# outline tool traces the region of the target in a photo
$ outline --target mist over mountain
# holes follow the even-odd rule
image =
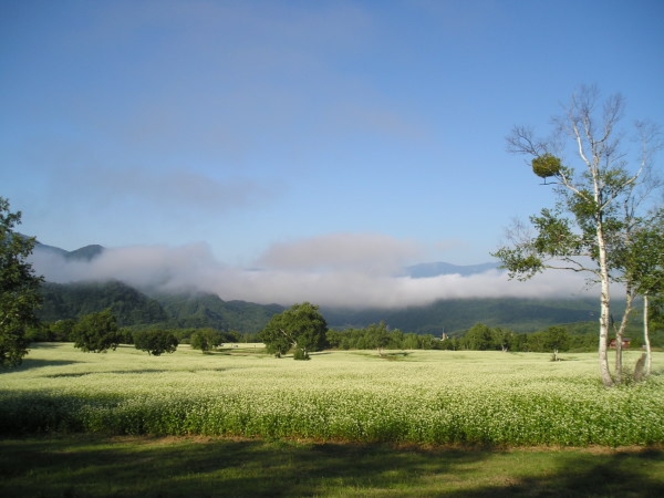
[[[484,273],[493,270],[499,270],[500,263],[485,263],[473,265],[456,265],[445,262],[431,262],[429,263],[423,263],[409,266],[405,268],[406,274],[412,278],[428,278],[443,275],[455,275],[467,276]]]
[[[70,251],[43,244],[37,244],[31,258],[35,271],[50,282],[63,284],[76,282],[117,280],[149,294],[180,294],[193,293],[217,295],[222,301],[239,301],[286,306],[306,301],[328,308],[356,309],[401,309],[428,305],[442,300],[459,299],[530,298],[553,299],[587,296],[587,288],[583,278],[570,272],[546,272],[527,282],[510,281],[496,262],[462,266],[444,262],[435,262],[398,266],[404,257],[411,254],[410,248],[385,238],[342,234],[338,236],[280,245],[271,248],[249,269],[226,264],[218,260],[205,243],[180,246],[134,246],[113,248],[91,245]],[[353,247],[365,244],[360,251],[353,253]]]
[[[457,275],[466,276],[483,273],[492,270],[497,270],[499,267],[499,263],[484,263],[472,265],[457,265],[446,262],[439,261],[423,263],[407,266],[399,273],[412,278],[429,278],[444,275]],[[35,251],[46,253],[62,257],[67,261],[81,261],[90,262],[104,253],[107,250],[102,245],[94,244],[85,246],[72,251],[68,251],[54,246],[47,245],[37,241]],[[252,268],[251,271],[263,271],[259,268]]]
[[[105,248],[99,245],[90,245],[71,251],[39,243],[31,255],[35,270],[46,277],[43,319],[50,320],[78,317],[89,312],[110,308],[120,316],[122,325],[131,326],[160,323],[170,327],[207,327],[253,333],[265,326],[270,317],[296,302],[308,301],[319,305],[331,328],[361,327],[381,321],[407,332],[439,334],[465,330],[478,322],[511,328],[518,331],[531,331],[555,324],[592,320],[597,303],[584,294],[576,294],[572,300],[556,287],[561,282],[549,281],[549,288],[540,284],[541,298],[535,299],[531,289],[523,294],[524,283],[513,287],[522,292],[512,295],[504,292],[506,279],[504,272],[498,270],[498,264],[456,265],[444,262],[425,263],[403,267],[398,276],[365,274],[340,270],[341,278],[329,280],[335,275],[263,270],[243,270],[225,266],[214,259],[206,246]],[[397,289],[418,299],[394,299],[388,292]],[[325,299],[336,292],[343,293],[343,299]],[[290,285],[304,291],[298,296],[291,292]],[[319,286],[324,292],[314,292]]]

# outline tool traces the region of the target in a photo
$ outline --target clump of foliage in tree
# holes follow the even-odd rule
[[[38,324],[36,312],[41,303],[39,290],[43,277],[35,275],[31,264],[27,260],[35,245],[35,239],[22,236],[14,231],[14,227],[21,223],[21,211],[11,213],[8,200],[0,196],[0,367],[10,367],[19,365],[26,354],[29,342],[26,336],[28,328]]]
[[[319,307],[306,302],[293,305],[293,306],[281,313],[273,316],[260,334],[261,340],[265,343],[267,351],[279,357],[288,353],[291,349],[295,349],[295,359],[308,359],[310,352],[320,351],[328,345],[326,335],[328,330],[327,323],[319,311]]]
[[[158,356],[164,353],[171,353],[175,352],[179,344],[177,339],[173,333],[169,331],[160,329],[151,329],[138,331],[133,333],[133,339],[136,349],[147,351],[150,355]]]
[[[549,153],[545,153],[534,158],[531,163],[532,165],[533,172],[538,176],[545,179],[560,174],[561,168],[561,162],[559,158]]]
[[[104,310],[103,312],[91,313],[82,317],[76,324],[72,332],[72,336],[74,340],[74,346],[85,352],[94,352],[96,353],[105,352],[109,349],[115,350],[122,341],[122,336],[118,329],[115,317],[110,310]]]

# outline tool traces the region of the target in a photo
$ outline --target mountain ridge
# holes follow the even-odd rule
[[[98,244],[92,244],[81,247],[72,251],[68,251],[55,246],[44,244],[36,240],[35,246],[35,250],[42,251],[64,257],[67,261],[84,261],[88,262],[95,259],[106,251],[106,248]]]

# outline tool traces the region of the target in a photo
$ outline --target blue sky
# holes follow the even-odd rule
[[[153,250],[174,264],[194,254],[207,277],[227,282],[219,292],[224,297],[276,301],[282,286],[316,287],[321,274],[361,276],[358,286],[371,285],[373,275],[387,275],[402,264],[440,260],[464,265],[489,261],[511,219],[530,215],[552,202],[552,194],[529,170],[523,159],[505,152],[505,137],[515,124],[530,124],[547,133],[550,118],[581,84],[596,84],[606,95],[620,91],[627,99],[626,123],[638,117],[664,122],[663,2],[656,0],[590,0],[236,1],[1,1],[0,8],[0,194],[23,213],[22,232],[36,236],[41,242],[71,250],[94,242],[123,252],[124,267],[134,267],[136,252]],[[274,293],[251,294],[246,278],[234,280],[227,275],[258,267],[272,271]],[[328,293],[340,292],[349,277]],[[309,298],[305,291],[292,299]]]

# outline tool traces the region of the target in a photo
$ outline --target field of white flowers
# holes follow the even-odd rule
[[[664,444],[664,353],[654,353],[654,374],[647,383],[608,389],[600,384],[596,354],[563,354],[563,361],[551,362],[549,354],[488,352],[412,351],[386,359],[371,351],[329,352],[312,355],[312,361],[296,361],[258,354],[259,348],[237,348],[230,354],[203,354],[181,345],[175,354],[153,357],[126,345],[105,354],[82,353],[70,344],[42,344],[34,347],[19,369],[0,372],[0,434],[13,435],[46,432],[92,432],[110,434],[187,435],[196,434],[278,438],[285,437],[422,444],[445,444],[609,446]],[[641,352],[626,352],[626,364],[633,365]]]

